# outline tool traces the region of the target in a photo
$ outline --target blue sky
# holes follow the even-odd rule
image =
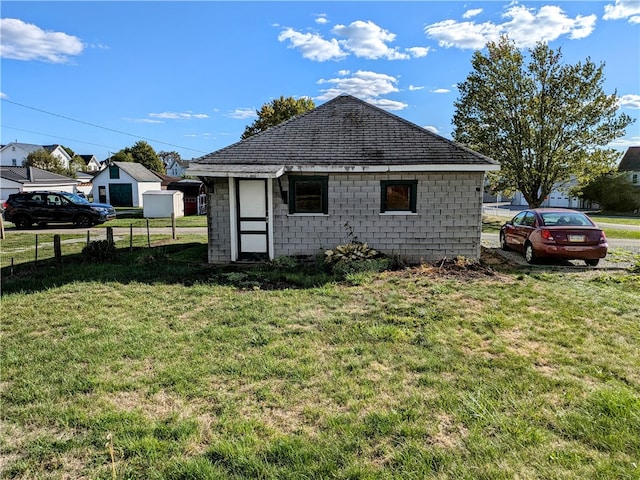
[[[183,159],[192,159],[236,142],[261,105],[281,96],[310,97],[318,105],[345,91],[450,139],[458,82],[463,82],[471,71],[472,52],[505,33],[525,49],[541,39],[555,49],[561,46],[565,62],[575,63],[589,57],[598,64],[605,62],[605,91],[621,96],[621,110],[637,120],[640,114],[640,0],[574,1],[540,1],[520,2],[485,1],[339,2],[146,2],[19,2],[3,1],[1,7],[1,143],[63,144],[79,154],[95,154],[99,160],[142,139],[148,141],[156,151],[178,151]],[[630,145],[640,145],[640,121],[636,121],[613,146],[623,152]]]

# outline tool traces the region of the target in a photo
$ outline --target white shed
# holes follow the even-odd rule
[[[184,216],[184,211],[183,192],[175,190],[160,190],[158,191],[147,191],[143,193],[143,216],[146,218],[164,218],[171,217],[173,213],[176,218]]]

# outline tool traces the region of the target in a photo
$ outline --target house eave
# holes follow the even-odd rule
[[[202,177],[227,178],[259,178],[263,179],[270,178],[278,178],[285,174],[285,166],[281,165],[216,165],[198,164],[189,167],[185,173],[187,176]]]
[[[398,165],[295,165],[284,166],[227,165],[196,164],[189,167],[185,173],[190,176],[203,177],[232,178],[238,177],[247,178],[278,178],[286,173],[384,173],[417,172],[476,172],[499,171],[500,165],[496,164],[420,164]]]

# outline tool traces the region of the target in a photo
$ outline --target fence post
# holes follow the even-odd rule
[[[112,245],[114,244],[113,235],[113,227],[106,227],[106,235],[108,244]]]
[[[150,236],[149,220],[147,217],[146,222],[147,236],[148,244],[148,248],[150,248],[151,247]]]
[[[130,224],[130,245],[129,247],[130,253],[133,249],[133,224]]]
[[[175,212],[172,212],[171,215],[172,234],[172,239],[175,240],[176,240],[176,217]]]
[[[59,234],[55,234],[53,239],[54,247],[54,252],[55,260],[57,265],[60,265],[62,260],[61,242],[61,238]]]
[[[87,238],[86,243],[88,247],[90,243],[90,232],[91,231],[87,230]]]
[[[38,259],[38,234],[35,234],[35,259],[34,264],[37,265]]]

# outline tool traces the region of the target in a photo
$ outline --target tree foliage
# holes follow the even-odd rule
[[[502,170],[492,176],[493,188],[505,191],[520,190],[531,207],[539,206],[554,188],[563,185],[576,178],[582,183],[611,169],[619,154],[614,150],[605,148],[608,143],[624,134],[624,130],[633,120],[626,114],[617,115],[618,99],[616,94],[606,95],[603,90],[604,64],[596,65],[590,59],[571,65],[563,62],[561,50],[554,51],[542,42],[529,50],[528,64],[523,54],[506,36],[499,41],[487,44],[487,56],[476,50],[472,59],[473,70],[459,87],[460,96],[455,103],[456,111],[453,119],[455,140],[498,161]]]
[[[260,110],[255,111],[258,117],[251,125],[246,127],[241,137],[243,140],[263,131],[269,128],[277,125],[293,117],[315,109],[315,104],[312,99],[305,97],[297,99],[281,96],[281,97],[263,105]]]
[[[640,208],[640,190],[635,187],[625,173],[613,172],[599,176],[584,186],[577,192],[578,196],[584,200],[591,202],[598,203],[603,210],[615,212],[631,212]]]
[[[165,168],[160,158],[151,145],[144,141],[138,141],[131,147],[127,147],[121,150],[112,156],[110,160],[117,161],[128,161],[143,164],[147,169],[161,173],[165,173]]]
[[[23,166],[30,167],[34,167],[38,168],[62,175],[68,175],[69,173],[63,164],[61,160],[53,155],[48,151],[44,149],[40,149],[29,153],[23,162]]]

